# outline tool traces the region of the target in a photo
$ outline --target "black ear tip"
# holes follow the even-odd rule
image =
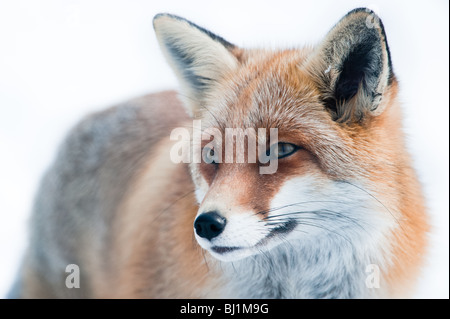
[[[186,21],[185,19],[179,16],[169,13],[168,13],[162,12],[164,13],[159,13],[154,16],[153,21],[157,20],[158,19],[163,17],[167,17],[173,19]]]
[[[162,17],[170,16],[170,14],[168,13],[159,13],[154,16],[153,21],[155,21]]]
[[[381,34],[382,38],[386,38],[385,29],[384,31],[384,26],[379,16],[372,9],[361,7],[352,10],[345,15],[337,24],[352,25],[357,25],[361,26],[361,24],[365,25],[369,29],[379,30]]]
[[[159,18],[167,15],[167,13],[159,13],[155,15],[153,19],[153,21],[157,20]]]
[[[152,21],[153,27],[154,28],[156,27],[156,23],[159,19],[168,15],[167,13],[159,13],[154,16]]]
[[[364,19],[364,23],[370,28],[374,27],[375,26],[379,27],[383,30],[383,25],[380,18],[377,14],[376,12],[371,9],[363,7],[361,7],[352,10],[345,15],[341,21],[348,20],[356,19],[357,21],[361,21],[361,19]]]
[[[156,22],[162,18],[168,18],[174,20],[189,22],[187,20],[183,18],[173,14],[169,13],[157,13],[153,18],[153,26],[155,29]]]
[[[377,16],[377,15],[373,10],[366,7],[358,7],[360,8],[356,8],[348,12],[346,16],[350,16],[354,14],[360,13],[364,13],[368,15],[373,15]]]
[[[365,7],[360,7],[356,8],[350,11],[349,14],[351,13],[362,12],[373,13],[373,10],[369,8]]]

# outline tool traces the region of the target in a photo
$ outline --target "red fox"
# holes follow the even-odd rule
[[[60,148],[55,161],[45,175],[35,201],[31,222],[29,246],[10,296],[16,298],[375,298],[408,297],[419,274],[427,248],[428,219],[421,189],[405,146],[397,80],[394,74],[383,24],[375,13],[360,7],[346,14],[316,46],[275,50],[241,48],[183,18],[169,14],[156,14],[153,24],[161,49],[179,80],[181,92],[165,92],[149,95],[86,117],[70,133]],[[238,133],[227,139],[228,129],[245,132],[243,147],[238,151]],[[257,161],[249,160],[253,152]],[[217,135],[226,136],[223,143]]]

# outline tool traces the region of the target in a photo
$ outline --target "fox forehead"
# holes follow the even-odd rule
[[[306,49],[276,51],[260,50],[247,50],[240,54],[241,63],[239,68],[230,73],[215,87],[206,103],[207,109],[204,113],[204,118],[210,126],[222,128],[230,127],[251,128],[273,127],[288,129],[301,126],[301,118],[304,122],[306,115],[313,113],[314,117],[330,117],[320,102],[320,95],[311,78],[301,67],[308,56],[310,49]]]

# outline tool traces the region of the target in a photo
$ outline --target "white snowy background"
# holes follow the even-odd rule
[[[152,17],[159,12],[170,12],[187,18],[238,45],[249,47],[261,46],[284,47],[317,43],[342,16],[355,7],[366,6],[376,11],[381,17],[386,29],[395,71],[400,82],[408,143],[427,197],[433,226],[429,259],[414,297],[419,298],[449,298],[449,47],[449,2],[445,0],[423,1],[338,1],[304,0],[250,1],[238,0],[216,1],[72,0],[47,1],[31,0],[0,0],[0,277],[0,296],[4,296],[14,277],[26,244],[27,222],[40,177],[53,158],[56,148],[70,127],[85,114],[146,93],[178,87],[176,81],[160,52],[152,28]]]

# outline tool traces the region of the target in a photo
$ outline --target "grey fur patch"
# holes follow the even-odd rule
[[[229,298],[277,298],[325,299],[374,298],[379,291],[367,289],[365,285],[365,267],[369,263],[368,257],[363,255],[346,242],[337,237],[330,236],[326,238],[316,238],[314,243],[305,243],[293,242],[277,247],[269,252],[253,256],[243,260],[230,263],[223,263],[219,266],[224,269],[229,279],[227,290],[225,288],[225,296]],[[321,250],[311,249],[318,242],[322,242],[320,246],[329,247]],[[339,268],[327,267],[331,264],[341,264]],[[295,249],[296,253],[292,255],[292,249]],[[228,296],[228,291],[235,294]]]
[[[172,92],[148,96],[87,116],[71,130],[61,145],[54,161],[43,177],[34,204],[30,226],[30,237],[28,250],[24,263],[24,269],[34,277],[39,284],[39,289],[46,295],[60,298],[71,297],[92,298],[92,291],[90,274],[109,271],[114,259],[110,254],[111,230],[115,214],[121,200],[125,194],[128,184],[151,155],[152,146],[163,137],[169,136],[171,129],[179,125],[179,120],[185,120],[187,116]],[[70,263],[80,266],[80,289],[69,289],[65,288],[66,268]],[[20,279],[17,288],[13,290],[25,295],[30,287],[21,287]]]

